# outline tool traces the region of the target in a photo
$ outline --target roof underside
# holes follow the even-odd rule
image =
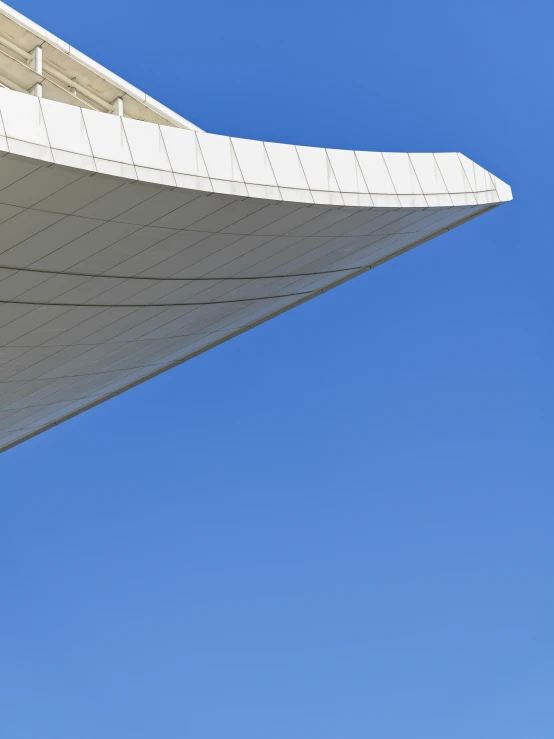
[[[204,133],[0,2],[0,84],[12,89],[0,89],[0,451],[6,449],[466,221],[511,199],[510,187],[459,153],[419,154],[348,151],[254,141]]]

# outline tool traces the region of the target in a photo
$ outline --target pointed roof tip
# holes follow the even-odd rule
[[[510,186],[502,180],[460,152],[457,153],[462,165],[466,176],[472,190],[476,193],[483,191],[495,190],[499,199],[499,203],[510,202],[513,198],[512,191]]]
[[[513,200],[513,195],[511,187],[505,182],[494,175],[491,175],[492,178],[501,203],[508,202]]]

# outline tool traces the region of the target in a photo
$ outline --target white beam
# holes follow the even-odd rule
[[[43,53],[42,46],[38,45],[33,49],[28,63],[34,71],[41,75],[43,74]],[[42,97],[42,83],[37,83],[31,88],[30,93],[40,98]]]
[[[112,107],[110,103],[104,100],[84,86],[79,83],[75,78],[72,79],[63,74],[46,63],[44,65],[44,73],[46,78],[54,78],[58,83],[60,82],[71,88],[73,88],[96,104],[107,112],[109,112]]]
[[[43,71],[43,53],[42,46],[37,46],[32,50],[29,64],[37,73],[42,75]]]
[[[118,97],[113,103],[113,114],[116,115],[120,116],[120,117],[124,115],[124,104],[123,97]]]

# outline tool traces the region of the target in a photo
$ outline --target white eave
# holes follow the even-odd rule
[[[111,113],[117,110],[118,98],[123,100],[123,114],[130,118],[197,131],[201,129],[52,34],[10,7],[0,0],[0,85],[21,92],[32,92],[36,84],[41,84],[44,97],[90,109]],[[32,53],[37,46],[42,48],[42,69],[36,72],[32,64]]]

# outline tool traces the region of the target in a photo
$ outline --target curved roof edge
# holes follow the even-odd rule
[[[497,205],[512,199],[511,187],[460,153],[395,153],[337,150],[249,140],[177,128],[98,112],[3,89],[0,93],[0,151],[122,178],[173,187],[277,201],[352,207],[416,208],[485,205]]]

